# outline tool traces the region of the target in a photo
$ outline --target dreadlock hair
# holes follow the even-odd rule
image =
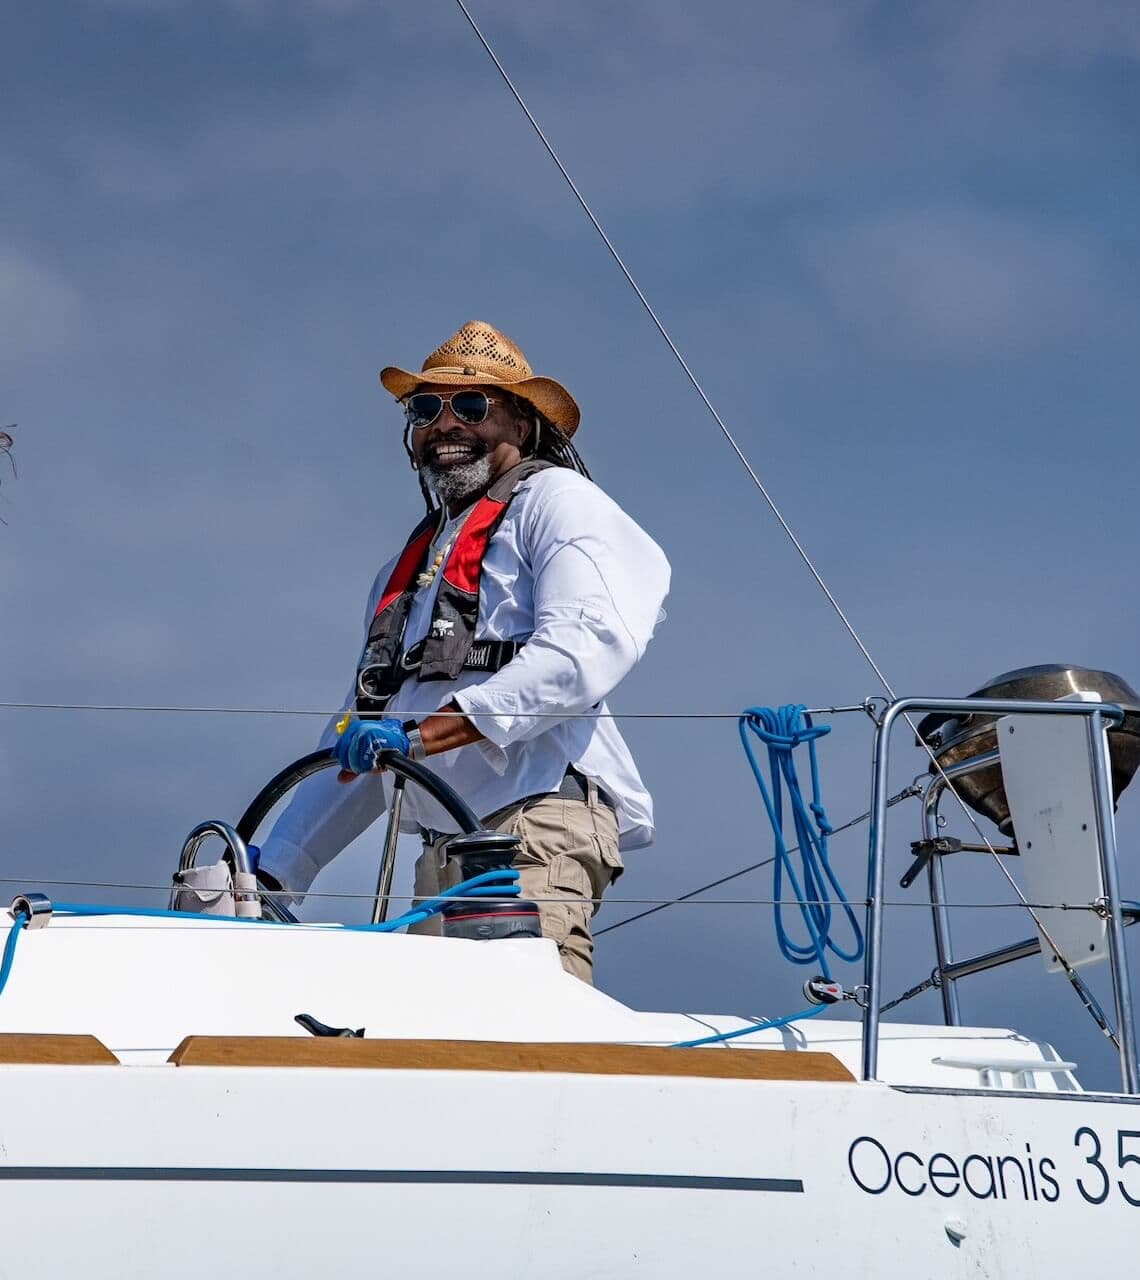
[[[523,446],[523,458],[534,458],[572,470],[588,479],[593,479],[583,460],[567,435],[529,402],[504,391],[504,400],[514,408],[519,418],[531,425],[531,431]],[[417,476],[419,486],[428,514],[442,514],[440,503],[416,464],[410,441],[410,427],[404,427],[403,444],[410,463]]]
[[[532,430],[523,448],[523,457],[531,457],[573,470],[588,479],[592,479],[586,465],[569,438],[562,430],[527,402],[518,402],[521,416],[532,423]]]
[[[437,514],[442,515],[443,507],[437,500],[433,492],[427,483],[416,461],[410,442],[411,430],[410,425],[406,425],[403,433],[402,442],[411,467],[415,473],[425,505],[428,514]]]

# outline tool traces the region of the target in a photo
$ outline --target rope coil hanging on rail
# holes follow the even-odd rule
[[[863,938],[860,925],[830,863],[827,838],[834,832],[823,807],[816,742],[831,731],[828,725],[813,725],[802,704],[778,708],[753,707],[741,714],[738,724],[741,741],[771,824],[776,848],[773,882],[774,913],[777,942],[783,957],[795,965],[818,964],[827,980],[832,979],[827,954],[854,963],[863,956]],[[794,942],[785,924],[784,878],[790,886],[808,936],[806,942]],[[854,941],[850,949],[839,947],[832,935],[832,895],[846,918]],[[805,800],[797,772],[795,751],[807,746],[811,783],[811,801]],[[785,790],[795,830],[800,863],[798,872],[784,836]],[[753,743],[755,737],[767,747],[770,783],[766,780]]]

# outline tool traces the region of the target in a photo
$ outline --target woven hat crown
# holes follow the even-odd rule
[[[516,343],[485,322],[473,321],[468,323],[427,357],[420,370],[425,373],[440,368],[459,370],[470,376],[489,376],[499,381],[512,382],[532,377],[533,370]]]
[[[572,436],[581,421],[579,407],[568,390],[555,379],[536,375],[517,344],[486,321],[469,321],[429,355],[417,374],[395,366],[385,366],[380,375],[381,384],[400,401],[425,383],[456,385],[485,383],[509,386],[515,397],[528,402],[568,437]]]

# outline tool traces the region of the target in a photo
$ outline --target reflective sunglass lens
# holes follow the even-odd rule
[[[435,421],[442,411],[443,399],[439,395],[431,393],[419,393],[410,397],[406,403],[406,414],[409,424],[414,428],[424,427]]]
[[[457,393],[451,397],[451,409],[455,416],[461,421],[470,425],[477,425],[486,419],[489,408],[489,401],[485,393],[478,391],[465,391]]]
[[[424,428],[435,422],[441,414],[445,404],[449,405],[454,416],[464,424],[477,425],[485,421],[488,415],[491,402],[485,393],[478,391],[463,391],[446,398],[434,393],[416,393],[406,401],[405,410],[408,423],[414,429]]]

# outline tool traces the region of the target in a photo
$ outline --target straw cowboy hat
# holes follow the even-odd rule
[[[527,401],[568,437],[574,434],[580,422],[580,409],[570,393],[559,383],[551,378],[536,376],[517,344],[486,322],[471,321],[429,355],[418,374],[392,366],[386,367],[380,373],[380,383],[400,401],[426,383],[465,385],[497,385],[506,387],[515,395]]]

